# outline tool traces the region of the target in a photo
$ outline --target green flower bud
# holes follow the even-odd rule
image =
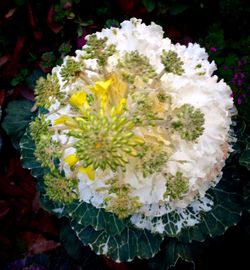
[[[161,57],[162,64],[163,64],[165,68],[165,72],[169,73],[173,73],[177,75],[182,75],[184,72],[183,65],[184,63],[182,62],[180,57],[178,57],[177,53],[173,51],[167,51],[163,50]]]

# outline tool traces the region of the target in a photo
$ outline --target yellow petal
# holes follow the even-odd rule
[[[88,177],[90,180],[94,180],[95,178],[95,171],[92,166],[90,166],[86,168],[85,169],[82,165],[80,168],[79,166],[79,170],[81,173],[85,173]]]
[[[95,82],[95,83],[94,87],[90,86],[88,86],[86,87],[94,93],[95,93],[100,105],[100,109],[101,109],[104,111],[106,111],[108,106],[109,98],[108,90],[107,90],[110,86],[112,84],[112,80],[110,78],[109,80],[103,81],[99,81]]]
[[[65,124],[66,120],[67,122],[68,117],[66,116],[62,116],[60,117],[56,119],[55,118],[54,124],[56,125],[61,124]]]
[[[86,98],[87,96],[85,92],[83,91],[79,91],[75,93],[70,97],[69,101],[70,103],[70,104],[76,107],[81,108],[86,102]]]
[[[129,142],[130,145],[143,145],[145,142],[146,141],[142,138],[137,136],[135,136],[131,138]]]
[[[123,98],[119,101],[119,103],[117,107],[117,114],[119,114],[119,115],[123,113],[124,111],[124,109],[126,105],[126,100],[127,99]]]
[[[56,119],[55,118],[54,125],[63,124],[70,127],[77,127],[77,123],[72,118],[68,116],[62,116],[60,117]]]
[[[95,87],[97,90],[98,91],[107,91],[107,90],[110,86],[112,84],[112,80],[110,78],[109,80],[103,81],[98,81],[95,83]]]
[[[128,89],[128,83],[124,81],[115,73],[114,73],[110,76],[110,80],[112,80],[112,85],[110,85],[109,92],[110,98],[113,104],[116,105],[120,102],[119,101],[125,97],[126,97]]]
[[[107,90],[112,83],[112,81],[111,79],[104,81],[99,81],[95,82],[94,88],[93,86],[87,86],[85,87],[98,95],[105,95],[103,94],[107,95]]]
[[[101,100],[101,105],[100,105],[102,110],[105,111],[106,111],[108,103],[108,99],[107,95],[102,95]]]
[[[122,98],[119,102],[117,106],[118,107],[112,107],[110,114],[112,118],[113,117],[118,116],[124,113],[126,105],[126,101],[128,101],[124,98]]]
[[[79,159],[75,153],[73,154],[71,154],[66,157],[65,157],[64,161],[70,166],[74,166],[79,160]]]

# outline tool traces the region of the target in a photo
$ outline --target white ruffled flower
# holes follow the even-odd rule
[[[52,95],[46,119],[52,122],[50,128],[53,132],[52,140],[61,146],[60,168],[67,178],[76,178],[78,182],[79,199],[95,206],[116,213],[121,219],[130,215],[130,220],[135,226],[161,232],[163,224],[151,221],[155,218],[175,210],[183,218],[178,222],[179,230],[184,226],[191,226],[199,222],[199,211],[210,211],[212,202],[204,193],[219,181],[222,168],[231,149],[230,125],[233,112],[233,101],[230,97],[231,90],[224,82],[213,76],[216,66],[214,62],[209,64],[207,52],[197,44],[190,44],[186,47],[178,44],[174,45],[168,38],[163,38],[162,28],[154,23],[148,26],[135,18],[121,23],[121,28],[105,29],[88,37],[88,41],[82,50],[78,50],[75,57],[66,57],[62,66],[53,68],[52,75],[56,77],[59,91],[62,95]],[[194,214],[189,213],[186,209],[187,205],[193,209]]]

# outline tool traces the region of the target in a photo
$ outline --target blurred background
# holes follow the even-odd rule
[[[236,106],[245,118],[249,118],[250,68],[250,27],[249,23],[250,11],[250,0],[167,0],[93,0],[89,1],[71,0],[0,0],[0,117],[3,122],[10,101],[22,99],[33,101],[34,97],[33,91],[36,80],[51,71],[52,67],[61,64],[64,55],[74,55],[74,51],[81,48],[85,43],[86,35],[112,26],[116,27],[124,20],[132,17],[141,18],[147,25],[152,21],[162,26],[166,36],[170,38],[172,42],[186,45],[190,42],[200,43],[209,53],[210,61],[214,60],[218,66],[217,75],[222,78],[231,86]],[[5,129],[1,126],[0,134],[0,269],[18,270],[23,269],[37,270],[58,269],[119,269],[123,270],[136,269],[152,269],[148,262],[137,259],[134,263],[116,264],[104,257],[93,254],[90,249],[82,246],[78,248],[82,251],[80,256],[68,254],[74,248],[74,235],[65,242],[64,234],[71,234],[70,230],[67,226],[61,227],[66,221],[57,219],[40,208],[35,181],[27,170],[22,169],[17,144],[7,134]],[[198,251],[196,261],[196,269],[249,269],[248,257],[250,248],[250,219],[248,213],[243,213],[242,219],[238,225],[230,229],[222,236],[204,242],[203,249]],[[193,269],[193,264],[179,260],[173,269]],[[243,170],[242,177],[247,177]]]

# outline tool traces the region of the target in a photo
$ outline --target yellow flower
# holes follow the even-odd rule
[[[119,102],[117,106],[118,107],[113,107],[111,110],[111,117],[117,116],[123,114],[125,110],[124,110],[126,105],[126,101],[128,101],[124,98],[122,98]]]
[[[78,108],[82,108],[85,103],[86,105],[87,97],[87,96],[85,92],[83,91],[79,91],[75,93],[70,97],[69,101],[70,103],[70,104]]]
[[[79,168],[79,172],[86,174],[90,180],[94,180],[95,178],[95,172],[92,166],[90,166],[86,168],[82,166],[80,167]]]
[[[90,86],[87,86],[87,88],[91,90],[91,91],[95,93],[100,102],[100,106],[102,110],[106,111],[107,109],[107,108],[109,97],[108,89],[112,83],[112,81],[110,78],[109,80],[103,81],[98,81],[96,82],[94,87]]]
[[[110,99],[114,105],[117,105],[120,101],[121,100],[125,97],[126,97],[128,89],[128,83],[121,79],[116,73],[112,73],[109,79],[112,80],[112,83],[109,89],[109,93]]]
[[[71,154],[66,157],[65,157],[64,161],[70,166],[74,166],[79,160],[79,159],[75,153],[73,154]]]
[[[62,116],[60,117],[56,119],[55,118],[54,125],[63,124],[70,127],[77,127],[77,123],[72,118],[68,116]]]

